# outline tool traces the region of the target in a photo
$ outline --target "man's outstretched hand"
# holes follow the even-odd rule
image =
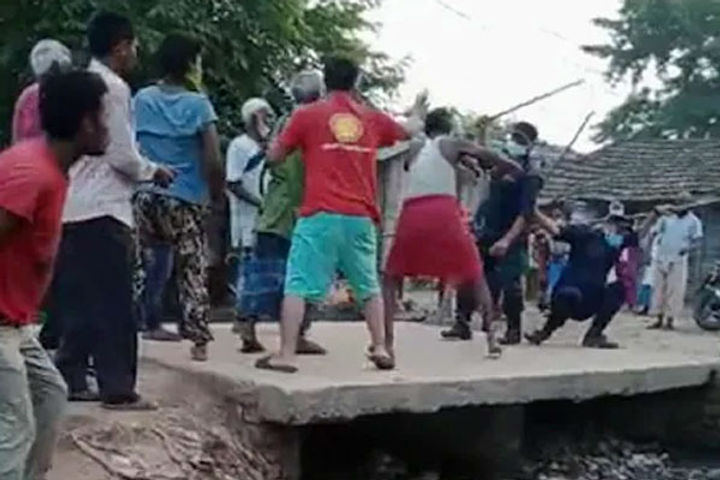
[[[170,186],[173,182],[176,175],[175,171],[168,167],[164,166],[158,166],[154,174],[153,178],[153,182],[157,185],[166,188]]]
[[[427,117],[427,114],[429,110],[429,94],[428,90],[424,90],[416,96],[414,104],[410,108],[405,114],[409,117],[416,117],[423,120]]]

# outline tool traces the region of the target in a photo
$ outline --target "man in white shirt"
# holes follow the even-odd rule
[[[109,88],[104,103],[109,131],[110,143],[105,155],[96,159],[81,159],[70,171],[70,187],[63,216],[63,236],[57,268],[55,297],[59,303],[57,310],[63,328],[62,339],[56,362],[69,387],[71,400],[80,401],[100,400],[105,408],[131,410],[155,408],[153,404],[142,399],[135,391],[137,367],[137,327],[134,316],[132,282],[133,248],[131,195],[139,182],[153,182],[166,185],[172,181],[173,173],[167,168],[151,163],[139,153],[131,120],[131,90],[122,77],[133,69],[137,61],[137,44],[131,23],[127,18],[113,13],[98,12],[88,25],[88,41],[92,60],[88,69],[101,76]],[[86,380],[87,360],[91,355],[97,375],[99,394],[89,390]]]
[[[688,274],[688,260],[690,252],[697,247],[703,236],[703,227],[701,221],[686,207],[681,207],[660,219],[653,228],[652,233],[657,236],[657,245],[653,286],[653,295],[652,308],[658,320],[648,328],[653,329],[663,329],[672,330],[674,326],[674,320],[682,314],[687,286]]]
[[[261,98],[251,98],[242,105],[241,114],[244,125],[244,133],[233,140],[228,147],[226,158],[226,176],[230,210],[230,223],[231,247],[236,257],[237,263],[230,265],[230,287],[235,293],[238,299],[242,293],[242,263],[248,260],[255,242],[255,224],[262,201],[262,190],[261,185],[265,162],[265,148],[272,131],[271,125],[275,115],[269,103]]]
[[[256,218],[262,202],[261,176],[265,164],[264,157],[265,146],[271,133],[271,125],[274,115],[272,108],[263,98],[250,98],[242,107],[241,113],[245,132],[232,141],[227,152],[226,177],[228,188],[230,192],[231,234],[232,248],[239,250],[251,249],[254,243],[254,231]]]

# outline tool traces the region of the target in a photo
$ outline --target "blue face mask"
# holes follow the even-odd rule
[[[605,234],[606,241],[611,247],[615,248],[619,248],[623,243],[623,237],[621,234],[613,233],[615,234],[609,233]]]

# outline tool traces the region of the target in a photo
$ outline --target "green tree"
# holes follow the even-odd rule
[[[365,65],[364,90],[370,98],[377,100],[393,92],[403,79],[405,62],[394,63],[383,53],[372,50],[358,35],[376,27],[365,19],[365,13],[379,5],[379,0],[63,0],[0,0],[0,92],[0,142],[7,140],[13,103],[19,92],[29,80],[28,54],[34,43],[41,38],[51,37],[59,39],[75,50],[83,50],[86,23],[93,11],[101,8],[126,14],[133,20],[140,40],[142,69],[133,83],[140,86],[153,78],[151,55],[165,34],[174,31],[188,32],[203,41],[207,88],[222,120],[221,129],[227,133],[233,133],[239,124],[239,108],[243,100],[253,95],[265,95],[280,109],[288,106],[285,83],[299,68],[318,65],[322,55],[337,52],[353,55]]]
[[[637,88],[622,105],[613,110],[598,126],[597,141],[616,140],[631,137],[694,138],[720,137],[720,123],[717,110],[720,98],[720,2],[713,0],[624,0],[618,19],[596,18],[595,23],[610,32],[610,43],[603,45],[585,46],[585,51],[610,61],[606,74],[609,81],[614,82],[629,78]],[[661,82],[658,88],[640,87],[648,74],[657,76]]]

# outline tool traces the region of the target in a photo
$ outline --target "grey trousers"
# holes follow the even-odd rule
[[[36,339],[30,326],[21,328],[0,326],[0,480],[42,480],[50,468],[60,421],[65,409],[67,400],[67,389],[62,377],[45,351]]]

